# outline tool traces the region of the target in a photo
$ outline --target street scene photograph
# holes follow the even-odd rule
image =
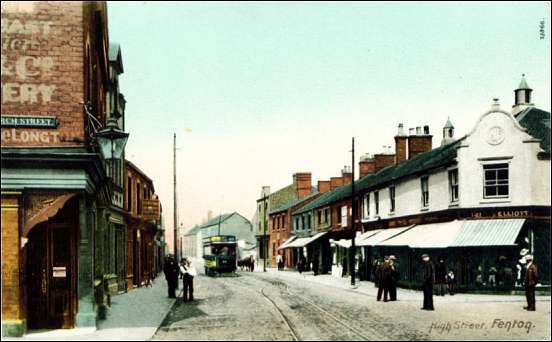
[[[153,340],[204,341],[514,340],[550,341],[551,329],[551,3],[542,1],[494,2],[299,2],[61,1],[1,1],[1,341],[58,341]]]

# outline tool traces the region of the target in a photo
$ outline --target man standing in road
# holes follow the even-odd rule
[[[526,263],[527,262],[525,278],[525,288],[526,292],[527,306],[523,308],[529,311],[536,311],[535,296],[535,288],[538,281],[538,273],[536,265],[533,262],[533,256],[529,254],[525,256]]]
[[[422,258],[423,262],[422,275],[423,275],[422,279],[423,283],[422,288],[423,288],[424,298],[422,310],[434,310],[433,301],[433,295],[434,273],[434,269],[433,265],[430,261],[429,255],[423,253]]]
[[[194,300],[193,295],[193,280],[197,272],[193,266],[189,258],[184,260],[183,264],[180,267],[180,272],[183,276],[183,302],[192,301]]]
[[[165,277],[168,285],[168,298],[176,298],[175,290],[177,286],[178,281],[178,277],[179,271],[178,266],[172,255],[170,255],[165,259],[164,270]]]

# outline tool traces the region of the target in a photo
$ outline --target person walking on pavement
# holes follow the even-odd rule
[[[525,278],[525,285],[527,306],[523,308],[529,311],[536,311],[535,294],[535,288],[538,281],[538,271],[536,266],[533,262],[533,256],[529,254],[525,256],[526,263],[527,262]]]
[[[194,300],[193,295],[193,280],[197,273],[189,258],[184,260],[184,263],[180,267],[180,272],[183,276],[183,302],[192,301]]]
[[[446,266],[443,259],[441,257],[439,261],[436,265],[435,268],[435,282],[437,286],[437,295],[445,296],[446,276]]]
[[[422,275],[423,285],[422,285],[424,297],[423,306],[421,309],[426,310],[434,310],[433,301],[433,293],[434,275],[435,277],[433,264],[432,264],[428,255],[423,253],[422,258],[423,262]]]
[[[397,283],[399,279],[399,273],[397,268],[395,264],[395,260],[396,260],[395,256],[391,255],[389,258],[389,292],[390,300],[392,301],[396,301],[397,299]]]

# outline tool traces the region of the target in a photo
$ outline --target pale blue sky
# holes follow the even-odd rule
[[[121,77],[121,89],[127,100],[127,129],[131,134],[126,155],[152,177],[163,202],[168,227],[172,227],[172,133],[178,133],[180,218],[186,228],[202,220],[207,211],[238,211],[251,219],[262,184],[275,190],[290,183],[293,172],[312,171],[314,182],[338,175],[343,166],[350,163],[350,137],[355,135],[358,154],[380,152],[383,144],[393,146],[397,123],[403,122],[406,128],[428,124],[434,136],[434,147],[440,144],[441,128],[449,115],[460,136],[471,129],[479,115],[488,109],[493,97],[499,97],[503,108],[510,109],[513,103],[513,91],[524,72],[533,91],[533,101],[540,108],[550,111],[550,7],[547,3],[427,4],[401,3],[166,3],[152,2],[122,3],[108,2],[110,40],[121,44],[125,72]],[[539,21],[546,20],[546,40],[539,39]]]

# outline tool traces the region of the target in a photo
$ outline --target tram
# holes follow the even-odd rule
[[[212,276],[235,272],[237,268],[237,244],[236,237],[231,235],[216,235],[203,238],[203,256],[205,263],[205,275]]]

